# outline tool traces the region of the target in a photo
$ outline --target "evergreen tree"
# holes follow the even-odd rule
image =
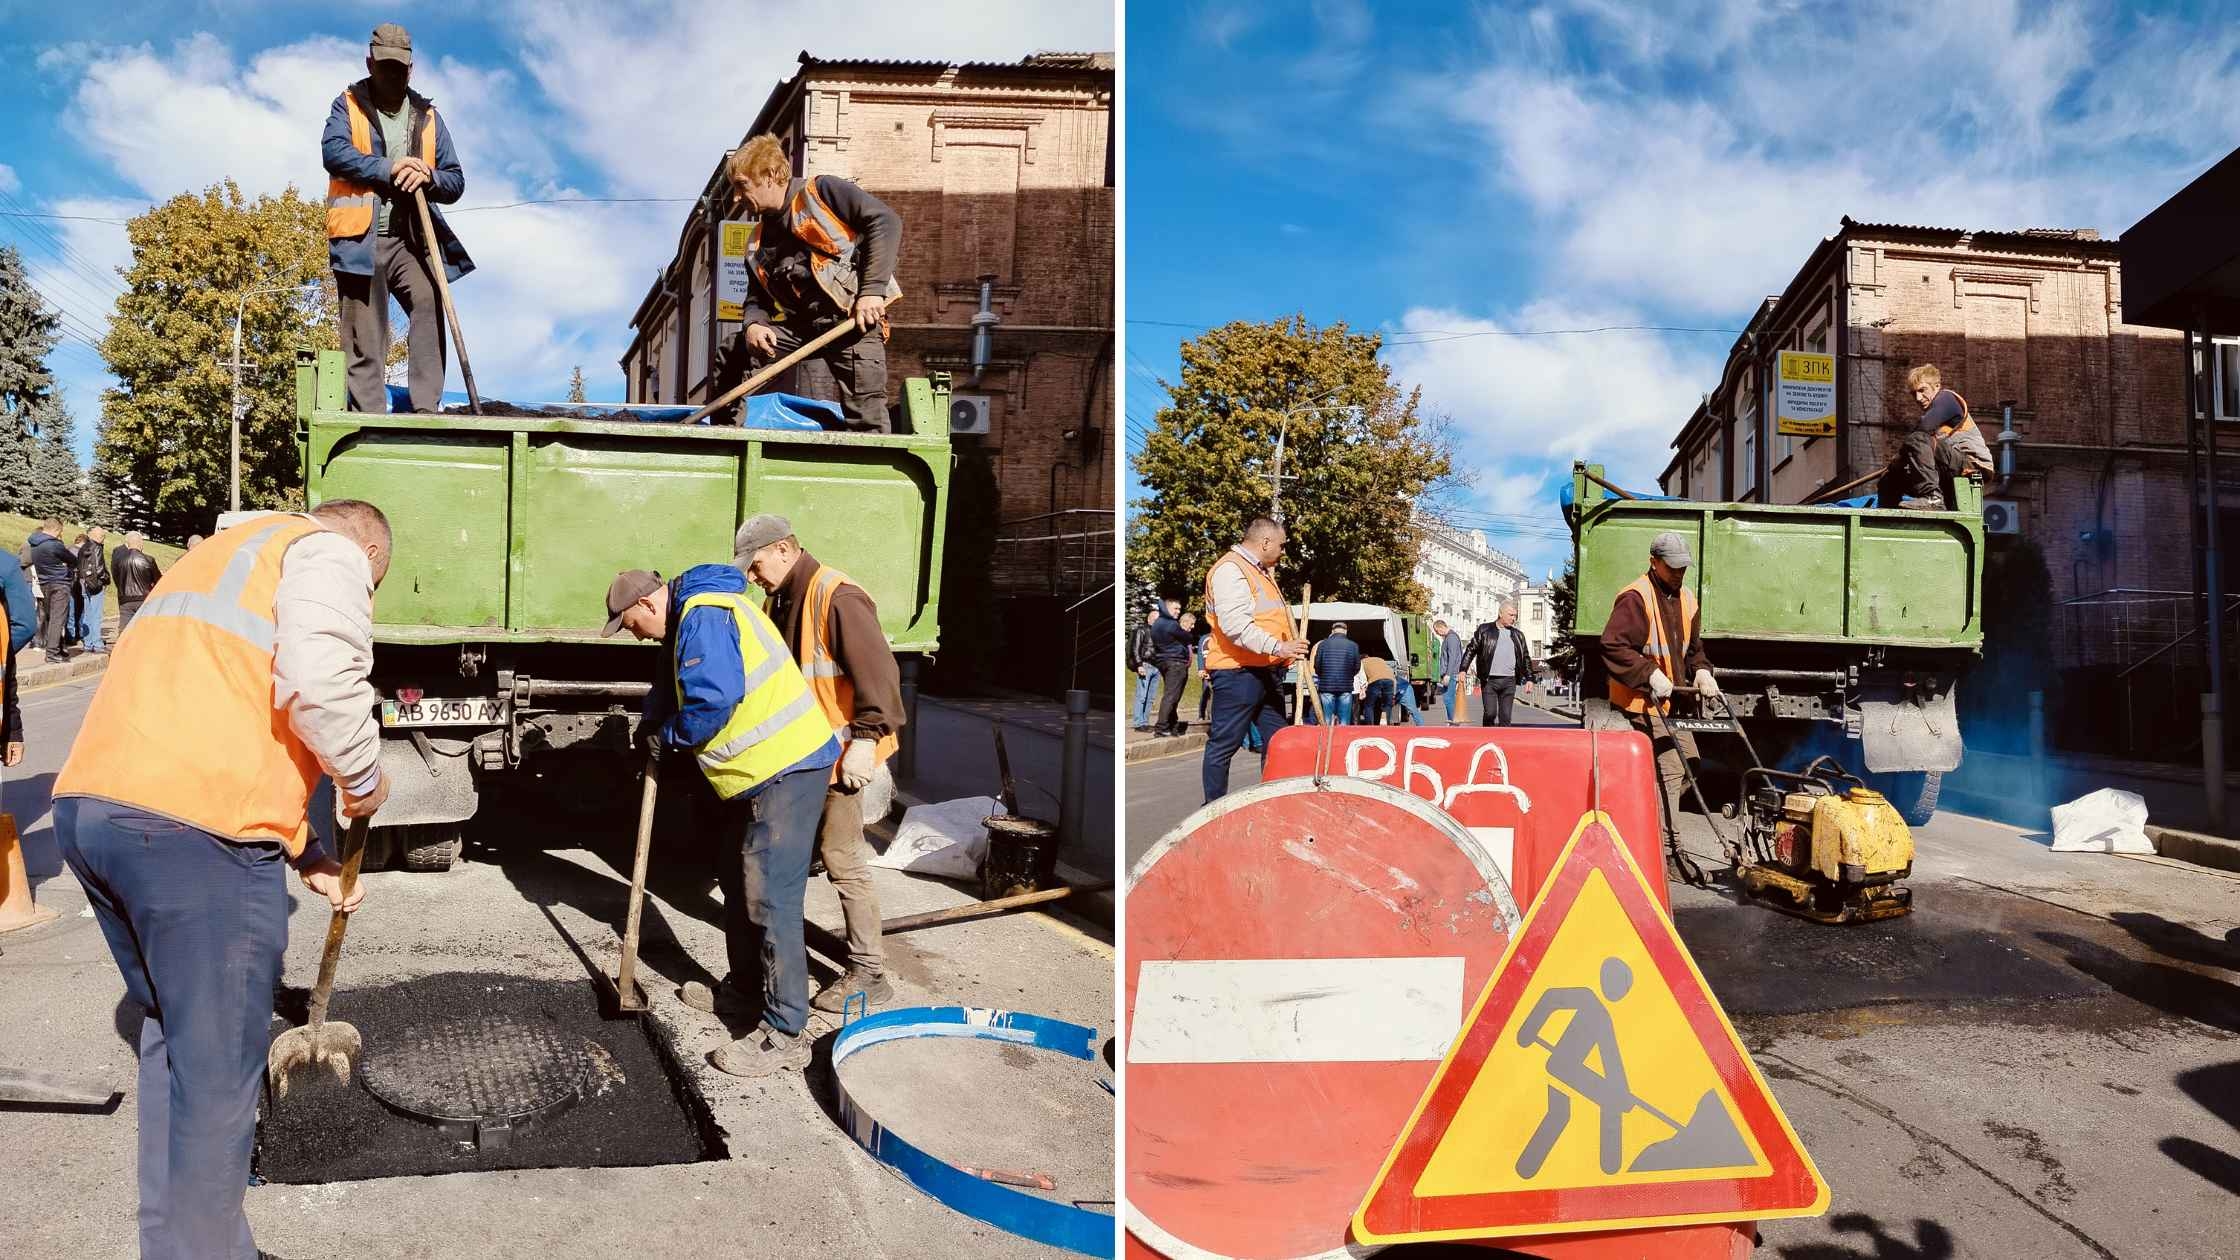
[[[75,452],[75,419],[60,395],[50,393],[31,408],[31,421],[37,438],[31,454],[31,475],[28,498],[35,504],[28,514],[60,516],[68,524],[102,523],[94,516],[95,501]]]
[[[582,368],[578,365],[574,370],[566,401],[570,403],[582,403],[587,402],[585,385]]]
[[[33,412],[51,395],[54,383],[45,361],[58,342],[60,322],[29,283],[20,254],[11,246],[0,245],[0,510],[29,514],[44,511],[35,501],[38,484],[38,441]]]

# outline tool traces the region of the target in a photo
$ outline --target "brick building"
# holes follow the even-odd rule
[[[892,206],[904,221],[897,277],[906,297],[895,308],[888,351],[891,397],[899,402],[903,377],[950,372],[958,405],[951,409],[960,460],[984,454],[994,478],[993,503],[974,499],[959,475],[948,552],[982,555],[994,529],[993,551],[981,566],[1006,619],[1062,612],[1112,582],[1115,383],[1112,368],[1115,293],[1114,62],[1109,53],[1041,53],[1012,64],[827,60],[801,53],[798,73],[778,85],[740,136],[777,135],[801,176],[836,175],[853,180]],[[704,402],[714,391],[714,350],[739,332],[737,322],[719,322],[712,294],[719,224],[745,214],[728,187],[724,154],[711,154],[711,174],[680,229],[675,256],[656,278],[632,319],[633,339],[621,362],[632,402]],[[986,370],[974,377],[970,345],[985,276],[996,323]],[[1074,652],[1109,651],[1112,632],[1108,607],[1081,623]]]
[[[2089,230],[1978,231],[1856,222],[1848,218],[1815,250],[1782,293],[1762,303],[1731,348],[1719,379],[1678,434],[1662,481],[1667,493],[1702,500],[1799,502],[1882,467],[1921,414],[1905,380],[1912,365],[1935,362],[1995,445],[2008,414],[2020,442],[2012,481],[1987,487],[1987,501],[2010,506],[2018,536],[2038,543],[2051,579],[2053,668],[2044,689],[2065,692],[2055,742],[2142,754],[2163,754],[2154,729],[2167,703],[2190,716],[2202,661],[2197,643],[2180,640],[2192,626],[2195,574],[2188,539],[2188,457],[2182,342],[2178,333],[2124,324],[2117,246]],[[1774,434],[1767,376],[1780,349],[1836,354],[1836,434],[1820,439]],[[2240,418],[2240,345],[2218,345],[2217,418]],[[1992,556],[2010,543],[1995,533]]]

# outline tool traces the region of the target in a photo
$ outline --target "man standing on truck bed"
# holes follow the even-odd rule
[[[735,534],[734,564],[769,595],[768,610],[837,738],[845,741],[845,750],[824,798],[816,850],[841,901],[848,951],[848,968],[810,1002],[815,1009],[840,1014],[848,997],[860,991],[873,1006],[891,999],[894,991],[884,975],[882,917],[870,868],[871,851],[864,834],[864,791],[898,748],[898,733],[905,721],[899,670],[870,595],[840,570],[824,565],[803,550],[787,517],[767,514],[750,517]]]
[[[733,154],[727,168],[732,189],[753,215],[746,242],[749,280],[741,333],[721,367],[719,382],[727,388],[753,369],[775,362],[839,323],[852,321],[857,331],[840,337],[799,366],[823,370],[796,373],[795,393],[822,401],[838,401],[849,419],[872,431],[888,431],[886,342],[888,301],[901,293],[895,279],[902,225],[898,213],[849,180],[829,175],[795,179],[786,152],[776,137],[758,134]]]
[[[1674,827],[1674,812],[1687,784],[1681,758],[1693,764],[1698,753],[1692,733],[1671,731],[1662,720],[1651,723],[1651,714],[1668,718],[1675,677],[1690,677],[1700,699],[1720,695],[1701,641],[1700,612],[1694,593],[1686,588],[1686,571],[1692,560],[1685,537],[1667,530],[1651,541],[1649,571],[1617,593],[1600,641],[1609,703],[1637,730],[1650,737],[1656,757],[1668,829]]]
[[[697,565],[668,584],[647,570],[625,570],[608,587],[603,637],[627,628],[637,639],[663,642],[664,680],[654,684],[641,717],[639,739],[651,757],[690,750],[720,803],[717,818],[729,974],[706,1004],[723,1014],[748,1014],[759,1004],[760,1022],[752,1032],[713,1053],[712,1065],[734,1075],[763,1076],[809,1062],[807,968],[802,906],[826,785],[841,753],[830,724],[772,622],[746,594],[747,577],[733,564]]]
[[[1208,613],[1210,642],[1206,655],[1207,686],[1212,696],[1208,735],[1202,765],[1202,787],[1207,803],[1227,793],[1231,760],[1253,730],[1261,749],[1285,723],[1282,705],[1285,668],[1305,655],[1309,645],[1298,636],[1272,570],[1283,554],[1285,527],[1268,516],[1257,516],[1248,523],[1243,539],[1213,563],[1206,577],[1204,605]]]
[[[1944,481],[1957,476],[1988,476],[1993,467],[1990,451],[1962,396],[1942,386],[1940,370],[1934,364],[1921,364],[1908,373],[1908,384],[1923,412],[1914,430],[1906,435],[1878,490],[1878,506],[1940,511],[1950,506],[1944,494]]]
[[[340,305],[341,336],[347,359],[350,410],[372,413],[389,412],[384,372],[389,341],[388,300],[393,295],[409,318],[409,402],[414,413],[439,413],[445,372],[443,318],[413,193],[426,197],[449,281],[455,283],[474,266],[435,206],[458,202],[465,179],[448,131],[430,99],[408,89],[413,53],[406,29],[388,22],[373,29],[367,62],[368,77],[349,86],[336,98],[322,136],[322,156],[329,179],[326,225]]]
[[[54,826],[63,858],[81,883],[141,1021],[138,1028],[140,1254],[145,1257],[250,1257],[258,1254],[242,1207],[291,908],[284,863],[339,910],[352,908],[368,887],[361,882],[345,904],[339,867],[309,826],[315,790],[323,773],[338,784],[346,817],[372,817],[390,793],[380,767],[371,624],[373,597],[392,555],[388,522],[378,509],[359,500],[330,500],[307,514],[272,514],[225,529],[172,567],[118,645],[53,789]]]

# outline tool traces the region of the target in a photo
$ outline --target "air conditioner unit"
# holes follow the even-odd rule
[[[949,412],[952,434],[987,434],[990,429],[990,397],[983,395],[952,395]]]
[[[2005,499],[1986,499],[1983,503],[1985,531],[1992,534],[2017,534],[2021,533],[2020,506],[2018,501]]]

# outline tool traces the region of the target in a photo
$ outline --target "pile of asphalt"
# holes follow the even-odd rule
[[[306,1184],[495,1169],[642,1166],[723,1158],[720,1134],[682,1071],[637,1018],[605,1020],[593,982],[557,982],[491,973],[450,973],[375,988],[334,993],[329,1018],[352,1023],[363,1037],[363,1064],[412,1027],[485,1011],[551,1023],[562,1035],[590,1042],[596,1083],[573,1108],[515,1136],[505,1150],[462,1153],[434,1125],[394,1113],[365,1090],[360,1073],[346,1088],[324,1080],[291,1091],[285,1101],[269,1097],[258,1128],[255,1170],[267,1182]],[[293,1080],[299,1087],[313,1078],[306,1071]]]
[[[567,407],[518,405],[501,400],[485,399],[481,403],[481,415],[486,418],[521,418],[592,419],[621,422],[649,422],[671,420],[667,415],[656,416],[625,408],[620,408],[587,417],[583,412]],[[467,404],[455,404],[444,408],[442,414],[456,416],[473,415],[473,408]]]

